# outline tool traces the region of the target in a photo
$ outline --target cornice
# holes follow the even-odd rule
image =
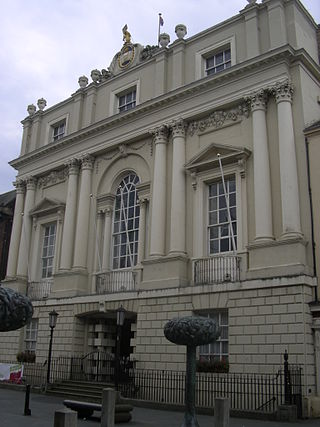
[[[168,105],[192,98],[197,94],[210,90],[215,87],[218,87],[239,76],[243,77],[245,73],[255,72],[257,70],[261,71],[262,67],[269,66],[282,61],[287,61],[289,65],[297,60],[296,56],[298,52],[300,60],[309,65],[313,72],[320,73],[320,70],[312,60],[309,55],[306,55],[304,49],[297,51],[287,45],[262,55],[258,59],[254,58],[234,66],[216,75],[205,77],[153,99],[138,105],[133,109],[123,113],[114,115],[69,135],[57,142],[51,143],[23,156],[13,160],[9,164],[13,167],[18,169],[28,163],[51,153],[62,150],[65,145],[69,147],[77,142],[86,138],[97,136],[109,129],[112,130],[118,126],[143,117],[148,113],[156,112],[158,109],[162,109]],[[144,129],[138,137],[148,136],[148,130]],[[94,154],[97,148],[93,147],[87,153]],[[152,127],[162,126],[162,123],[155,123]],[[192,120],[192,117],[185,117],[184,120]]]

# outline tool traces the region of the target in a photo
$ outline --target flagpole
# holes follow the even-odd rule
[[[236,251],[236,247],[234,234],[233,230],[231,217],[230,210],[229,200],[229,196],[227,196],[226,187],[224,178],[224,174],[221,160],[220,155],[218,152],[217,155],[219,163],[222,179],[224,193],[225,197],[226,205],[227,209],[228,219],[230,230],[232,245],[233,250],[234,254]]]
[[[160,26],[161,18],[162,13],[159,13],[158,24],[158,46],[159,47],[160,30]]]

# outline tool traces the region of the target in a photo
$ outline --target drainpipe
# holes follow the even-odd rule
[[[313,267],[313,271],[314,277],[317,277],[317,273],[316,258],[315,249],[314,228],[314,219],[313,210],[312,191],[311,189],[310,170],[309,145],[309,142],[307,137],[305,137],[306,154],[307,164],[307,173],[308,185],[309,201],[310,205],[311,227],[311,235],[312,247]],[[315,291],[315,302],[318,302],[318,290],[316,286]]]

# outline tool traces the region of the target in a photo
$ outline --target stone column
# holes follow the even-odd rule
[[[36,180],[33,176],[26,179],[27,185],[27,189],[26,193],[24,210],[19,251],[18,260],[17,272],[17,276],[25,278],[28,276],[29,258],[30,247],[32,228],[32,219],[30,215],[30,211],[34,206],[35,195],[36,185]]]
[[[277,102],[278,125],[279,145],[280,173],[282,211],[282,218],[283,238],[290,237],[301,237],[300,209],[298,183],[298,178],[296,157],[294,133],[293,125],[292,108],[291,104],[292,102],[293,89],[292,85],[289,81],[285,81],[276,85],[272,90]]]
[[[74,236],[76,219],[78,190],[79,166],[79,161],[76,159],[71,159],[67,164],[69,176],[68,181],[68,186],[66,204],[66,208],[64,220],[63,234],[62,238],[61,255],[60,270],[69,270],[72,266],[73,247],[75,238]]]
[[[105,271],[109,271],[110,269],[110,252],[112,241],[112,232],[111,228],[112,224],[112,214],[113,210],[111,206],[108,206],[104,211],[105,222],[104,227],[103,253],[102,264],[102,270]]]
[[[185,236],[186,232],[185,228],[186,224],[186,187],[185,180],[186,180],[184,167],[185,163],[185,124],[182,119],[176,121],[171,125],[172,129],[172,142],[173,146],[172,169],[171,207],[171,217],[170,240],[170,254],[185,254]]]
[[[313,322],[313,327],[315,336],[314,337],[315,357],[316,377],[316,392],[319,397],[320,393],[320,319],[314,317]]]
[[[139,236],[138,251],[138,255],[137,264],[140,266],[145,257],[145,245],[146,223],[146,209],[148,201],[148,199],[144,198],[139,198],[140,209],[139,228]]]
[[[255,213],[255,241],[261,241],[273,239],[272,210],[271,185],[267,130],[266,119],[266,111],[267,97],[265,91],[262,90],[249,97],[251,106],[252,116],[253,139],[254,181]]]
[[[152,198],[151,221],[150,250],[150,256],[156,257],[165,255],[166,215],[166,163],[168,135],[168,130],[166,126],[161,126],[153,131],[154,137],[155,151]]]
[[[79,199],[77,217],[74,257],[73,269],[87,270],[87,255],[89,224],[89,219],[91,199],[90,197],[91,193],[91,181],[94,159],[91,155],[85,154],[81,160],[81,169],[82,173]]]
[[[24,205],[25,185],[22,180],[17,180],[14,184],[16,188],[16,198],[12,229],[10,243],[7,266],[7,278],[14,278],[16,275],[17,264],[19,249],[21,235],[23,214]]]
[[[60,270],[70,270],[72,266],[73,249],[74,245],[75,235],[76,211],[77,203],[78,179],[79,175],[79,161],[76,159],[72,159],[67,163],[69,177],[68,178],[68,187],[67,192],[66,205],[63,235],[62,240],[61,255]]]

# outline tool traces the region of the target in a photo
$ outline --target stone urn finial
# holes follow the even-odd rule
[[[95,69],[91,71],[91,77],[94,83],[99,83],[101,80],[101,72],[97,69]]]
[[[81,89],[85,88],[88,84],[88,78],[84,75],[82,76],[80,76],[78,80],[79,85]]]
[[[164,328],[164,334],[167,339],[175,344],[187,346],[186,377],[185,404],[186,406],[184,421],[182,427],[199,427],[196,417],[195,410],[195,395],[196,373],[196,346],[213,343],[220,335],[220,330],[214,320],[210,318],[203,317],[187,316],[188,317],[175,318],[167,322]]]
[[[40,98],[39,100],[38,98],[37,105],[40,111],[43,111],[47,104],[47,102],[44,98]]]
[[[170,35],[166,33],[161,33],[159,36],[159,43],[162,48],[166,48],[170,42]]]
[[[187,27],[183,24],[177,24],[175,28],[175,32],[178,39],[181,40],[184,38],[187,33]]]
[[[35,114],[36,110],[36,106],[34,104],[30,104],[29,106],[28,104],[27,111],[29,115],[29,116],[33,116]]]

